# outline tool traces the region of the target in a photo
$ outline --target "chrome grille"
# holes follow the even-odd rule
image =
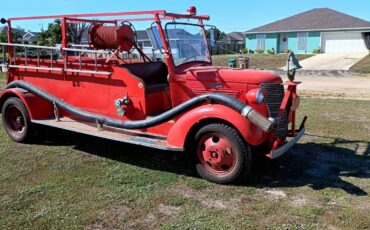
[[[280,84],[274,83],[263,83],[262,82],[261,87],[266,90],[267,94],[267,95],[265,99],[268,106],[270,112],[270,116],[277,119],[281,104],[283,100],[285,93],[284,86]],[[287,110],[285,110],[280,119],[278,122],[278,126],[276,134],[277,139],[278,138],[285,138],[288,134],[288,117]]]

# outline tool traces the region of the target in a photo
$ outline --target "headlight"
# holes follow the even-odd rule
[[[249,103],[260,104],[264,102],[265,98],[265,91],[262,89],[252,89],[254,90],[250,90],[246,95],[246,98]]]

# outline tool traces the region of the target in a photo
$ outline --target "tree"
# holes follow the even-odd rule
[[[210,39],[211,31],[212,30],[214,30],[215,38],[216,41],[218,41],[225,37],[226,35],[227,34],[217,28],[213,28],[211,29],[206,30],[206,35],[207,39]]]
[[[7,34],[5,33],[0,33],[0,42],[3,43],[7,43],[8,39]]]
[[[38,37],[37,45],[48,46],[55,46],[56,44],[60,44],[62,41],[61,21],[60,19],[56,19],[53,23],[49,23],[48,26],[47,30],[42,30]]]
[[[12,32],[12,36],[13,42],[18,43],[21,41],[22,37],[22,35],[18,32]],[[8,34],[6,33],[0,33],[0,42],[5,43],[9,42],[8,41]]]
[[[88,27],[87,23],[75,23],[73,24],[69,24],[68,27],[68,35],[69,41],[75,44],[81,44],[83,36],[88,29],[89,29],[89,25]]]
[[[57,44],[61,44],[62,40],[62,34],[61,21],[62,20],[58,19],[53,22],[48,24],[48,29],[44,30],[39,34],[37,43],[38,45],[47,46],[54,46]],[[89,26],[85,23],[79,23],[75,24],[69,24],[67,28],[68,41],[76,44],[80,44],[82,40],[84,33],[88,30]]]

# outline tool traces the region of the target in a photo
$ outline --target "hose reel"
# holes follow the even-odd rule
[[[131,51],[135,44],[135,38],[136,34],[130,25],[126,25],[124,24],[120,26],[105,26],[101,24],[96,24],[91,27],[89,32],[90,38],[90,42],[93,47],[97,49],[107,49],[124,51],[128,52]]]

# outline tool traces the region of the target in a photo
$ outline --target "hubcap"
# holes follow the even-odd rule
[[[25,124],[24,119],[22,114],[17,108],[13,106],[9,106],[6,110],[5,119],[6,119],[6,123],[8,127],[10,132],[14,135],[18,136],[22,134],[25,130]]]
[[[205,134],[200,140],[198,146],[198,157],[200,161],[206,168],[208,170],[216,174],[224,174],[228,173],[234,169],[236,162],[236,158],[235,151],[232,145],[227,138],[222,136],[218,134]]]

